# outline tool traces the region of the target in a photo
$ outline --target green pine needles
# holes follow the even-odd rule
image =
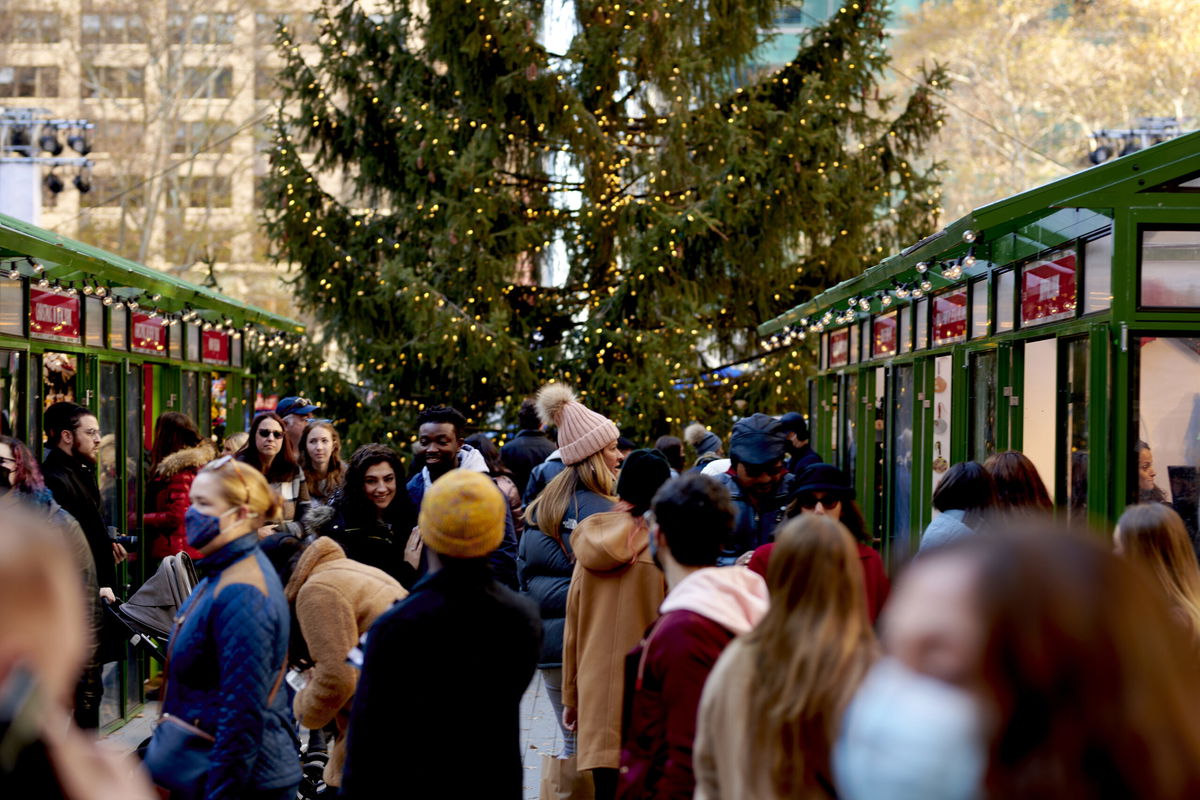
[[[942,119],[929,88],[945,78],[935,69],[894,114],[878,87],[887,65],[884,3],[860,0],[811,30],[793,61],[777,72],[754,71],[752,57],[779,12],[793,4],[772,0],[575,0],[576,33],[566,53],[550,53],[539,41],[544,3],[533,0],[392,0],[377,8],[324,0],[317,42],[294,41],[280,28],[284,94],[265,205],[277,259],[299,265],[296,293],[354,372],[362,407],[357,438],[407,440],[421,404],[452,403],[484,427],[548,379],[564,380],[630,433],[645,438],[700,420],[723,432],[741,412],[797,409],[811,355],[806,347],[761,355],[754,326],[934,230],[938,209],[936,166],[920,154]]]

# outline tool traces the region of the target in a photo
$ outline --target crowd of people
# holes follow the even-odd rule
[[[519,723],[520,699],[539,675],[561,731],[561,752],[542,756],[542,798],[811,798],[957,800],[980,798],[1200,797],[1200,566],[1180,515],[1155,499],[1128,507],[1109,541],[1064,525],[1034,464],[1017,451],[950,466],[932,494],[936,514],[894,588],[848,477],[813,450],[804,416],[752,414],[736,421],[727,440],[699,422],[641,449],[562,384],[550,384],[520,405],[517,431],[501,448],[450,405],[425,408],[417,418],[412,459],[381,443],[363,444],[344,460],[338,428],[302,397],[289,397],[254,418],[246,437],[227,437],[221,455],[184,414],[164,413],[155,426],[143,527],[149,559],[189,554],[201,578],[175,615],[159,692],[162,714],[137,767],[113,758],[79,731],[99,727],[102,603],[117,603],[116,565],[127,555],[105,526],[95,471],[100,423],[86,408],[64,401],[46,409],[44,460],[16,438],[0,441],[0,678],[0,770],[29,796],[150,798],[165,790],[173,798],[292,798],[302,783],[301,755],[327,751],[322,788],[310,779],[308,796],[518,798],[525,782]]]

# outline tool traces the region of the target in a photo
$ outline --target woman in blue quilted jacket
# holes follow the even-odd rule
[[[184,517],[188,544],[203,554],[196,566],[203,577],[180,609],[171,638],[163,705],[164,715],[146,757],[156,783],[170,787],[176,755],[163,746],[170,738],[161,735],[167,725],[185,726],[197,736],[212,738],[208,766],[198,785],[177,789],[171,794],[213,800],[238,799],[277,800],[293,797],[301,777],[297,744],[292,727],[286,691],[281,690],[290,627],[289,608],[276,572],[259,548],[257,528],[277,514],[279,501],[260,472],[227,456],[214,461],[198,473],[190,490],[191,506]]]

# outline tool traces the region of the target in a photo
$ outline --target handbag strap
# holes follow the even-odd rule
[[[160,720],[166,713],[168,697],[167,693],[171,659],[174,647],[183,624],[187,617],[199,602],[199,597],[187,612],[176,619],[174,629],[171,636],[164,665],[162,689],[161,694],[162,699],[159,716]],[[285,651],[282,665],[276,676],[266,702],[267,708],[271,705],[278,692],[287,669],[288,657]]]

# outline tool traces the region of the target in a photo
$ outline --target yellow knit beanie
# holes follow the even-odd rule
[[[506,503],[501,493],[486,474],[470,470],[454,469],[437,480],[424,495],[419,515],[419,529],[424,543],[437,553],[454,558],[475,558],[487,555],[499,546],[504,536]]]

